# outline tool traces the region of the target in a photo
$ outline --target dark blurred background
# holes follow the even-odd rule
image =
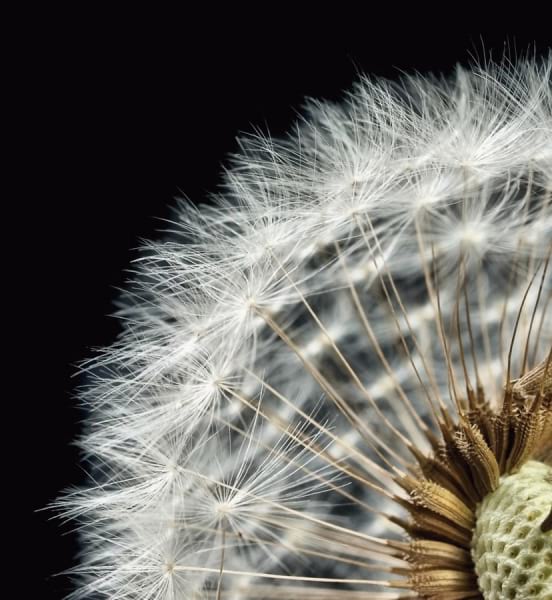
[[[17,378],[16,404],[25,412],[14,433],[22,444],[29,422],[31,445],[17,474],[30,488],[22,495],[33,535],[18,536],[25,556],[32,555],[33,568],[24,570],[37,592],[16,597],[62,598],[71,588],[68,578],[51,576],[73,565],[78,546],[71,525],[52,520],[50,512],[34,512],[48,505],[66,486],[83,484],[85,476],[72,443],[79,434],[81,415],[75,397],[77,363],[90,356],[94,347],[111,344],[119,330],[117,322],[108,316],[140,239],[158,237],[178,195],[201,204],[221,182],[221,168],[227,155],[236,150],[236,134],[258,127],[278,137],[286,132],[306,96],[339,99],[361,72],[396,79],[401,71],[450,72],[456,63],[469,63],[472,58],[530,53],[544,53],[551,40],[525,35],[474,33],[390,34],[384,24],[364,30],[353,23],[337,37],[332,23],[306,32],[297,27],[275,26],[268,19],[241,29],[220,20],[215,28],[212,18],[178,20],[169,29],[144,15],[103,16],[47,12],[44,29],[38,14],[28,35],[19,40],[12,54],[25,66],[15,71],[19,96],[13,154],[22,159],[15,202],[24,215],[20,221],[6,220],[4,225],[16,235],[11,255],[24,257],[15,277],[17,342],[14,358],[22,373],[7,376]]]

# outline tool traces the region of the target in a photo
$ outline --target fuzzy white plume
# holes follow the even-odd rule
[[[386,580],[395,561],[377,540],[400,539],[400,531],[379,513],[402,513],[389,497],[400,492],[392,478],[409,457],[405,440],[428,453],[426,432],[436,428],[430,402],[454,403],[455,391],[464,385],[464,371],[492,396],[504,387],[511,335],[522,305],[510,366],[512,379],[546,353],[552,340],[551,277],[542,275],[552,244],[552,59],[495,65],[469,71],[460,67],[451,79],[407,77],[398,84],[363,78],[341,105],[311,101],[295,132],[283,141],[254,136],[245,139],[228,172],[225,192],[210,206],[195,207],[183,202],[168,240],[148,245],[120,313],[125,330],[120,339],[87,365],[90,384],[82,395],[89,412],[88,427],[81,442],[95,482],[59,500],[64,513],[82,521],[84,551],[76,597],[142,600],[301,598],[399,598],[402,593]]]

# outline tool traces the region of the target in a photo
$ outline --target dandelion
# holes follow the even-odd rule
[[[256,135],[245,138],[227,173],[225,189],[211,206],[196,208],[182,202],[169,239],[146,247],[120,313],[125,330],[117,342],[85,366],[90,382],[82,397],[89,410],[88,427],[81,443],[94,480],[86,490],[73,491],[58,502],[66,516],[80,520],[84,548],[78,589],[72,597],[126,600],[296,600],[552,598],[552,232],[552,59],[488,65],[468,71],[460,67],[450,79],[410,76],[397,83],[362,79],[341,105],[311,101],[294,133],[280,141]]]

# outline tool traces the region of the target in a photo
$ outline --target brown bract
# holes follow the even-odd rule
[[[488,494],[496,490],[501,476],[514,473],[528,460],[536,460],[552,465],[552,351],[546,359],[522,377],[506,386],[501,408],[493,411],[481,389],[460,403],[456,422],[443,410],[440,421],[442,439],[438,443],[433,440],[434,454],[429,458],[413,450],[417,465],[409,475],[399,477],[395,480],[408,493],[408,499],[396,498],[397,502],[409,511],[410,520],[389,517],[411,536],[411,542],[389,542],[409,564],[410,568],[393,570],[404,577],[404,581],[396,585],[416,592],[421,598],[456,600],[483,597],[479,589],[470,551],[477,504]],[[546,532],[552,528],[552,511],[540,527]]]

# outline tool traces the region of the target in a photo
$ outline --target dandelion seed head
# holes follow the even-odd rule
[[[459,69],[449,77],[409,76],[396,83],[363,77],[340,105],[310,100],[295,129],[282,141],[259,135],[245,136],[226,173],[225,189],[204,208],[181,203],[166,241],[148,244],[120,306],[123,336],[85,365],[89,383],[81,396],[90,414],[80,443],[91,472],[91,484],[58,500],[63,515],[81,522],[84,552],[74,599],[159,600],[300,599],[309,600],[502,598],[512,589],[511,579],[488,576],[484,554],[472,551],[489,532],[485,508],[509,479],[534,463],[550,469],[552,429],[552,305],[552,93],[548,58]],[[545,506],[541,516],[544,559],[551,541]],[[545,600],[548,583],[532,582],[535,599]],[[498,570],[512,560],[494,554]]]

